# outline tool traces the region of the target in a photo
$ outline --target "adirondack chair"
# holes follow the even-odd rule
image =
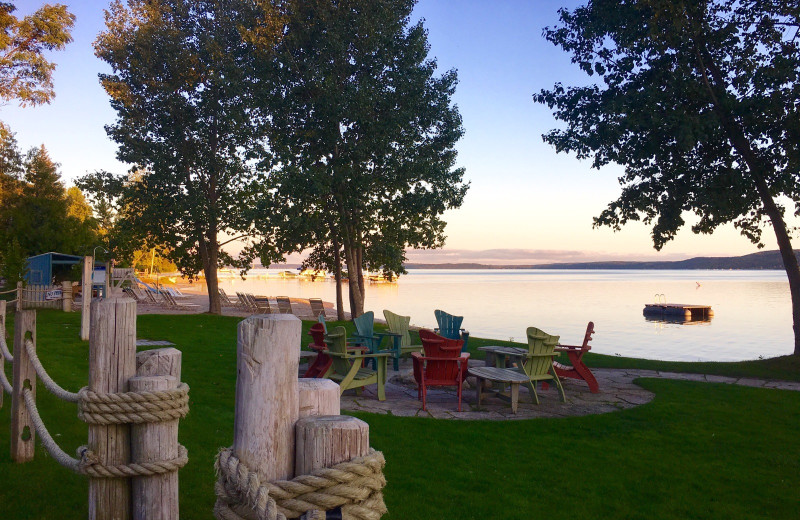
[[[466,351],[469,337],[469,332],[462,328],[463,316],[455,316],[438,309],[434,311],[438,326],[434,331],[446,338],[453,339],[459,339],[463,340],[463,351]]]
[[[312,342],[307,346],[312,350],[317,352],[317,356],[309,365],[307,370],[302,377],[306,378],[322,378],[330,368],[332,363],[332,359],[327,353],[328,348],[325,342],[325,327],[324,323],[317,323],[311,327],[308,333],[312,338]]]
[[[328,354],[332,359],[332,364],[324,376],[335,381],[340,385],[340,395],[346,390],[354,388],[359,395],[362,387],[373,384],[377,384],[378,400],[385,401],[385,385],[389,353],[356,353],[348,351],[347,346],[346,329],[341,326],[337,326],[324,338],[328,348]],[[374,359],[376,363],[376,369],[362,367],[362,359]]]
[[[582,345],[578,346],[566,345],[557,345],[555,349],[558,352],[566,352],[568,356],[572,366],[568,366],[554,361],[554,366],[556,374],[561,377],[578,379],[586,381],[591,393],[599,393],[599,386],[597,381],[590,369],[582,361],[583,355],[591,349],[590,342],[594,333],[594,323],[590,321],[587,326],[585,336]]]
[[[399,370],[399,358],[403,355],[410,354],[413,352],[420,352],[423,348],[421,344],[417,345],[412,345],[409,330],[410,320],[410,316],[402,316],[394,313],[388,310],[383,311],[387,323],[389,332],[393,334],[400,334],[399,348],[399,352],[395,352],[394,361],[394,369]]]
[[[290,298],[285,296],[277,296],[276,299],[279,314],[293,314],[293,310],[291,304]]]
[[[426,410],[427,402],[427,388],[433,386],[455,386],[457,390],[459,413],[461,409],[463,382],[467,376],[469,353],[462,353],[463,340],[446,338],[426,329],[421,329],[419,332],[425,354],[412,351],[413,373],[418,386],[418,398],[422,400],[424,410]]]
[[[388,334],[374,332],[374,314],[371,310],[352,320],[355,326],[356,332],[351,338],[351,342],[355,345],[362,345],[368,348],[370,353],[375,353],[379,351],[381,343],[384,337],[389,336]]]
[[[517,369],[528,376],[528,387],[534,398],[534,403],[539,404],[538,395],[536,391],[537,382],[554,381],[561,395],[562,401],[566,401],[562,385],[553,365],[553,360],[556,355],[555,348],[559,340],[559,336],[550,335],[535,327],[527,327],[526,332],[528,343],[528,353],[522,356],[522,366],[518,366]]]
[[[323,302],[320,298],[309,298],[309,302],[311,309],[311,313],[316,319],[320,316],[325,316],[326,313]]]

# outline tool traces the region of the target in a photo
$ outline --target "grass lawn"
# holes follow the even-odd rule
[[[451,421],[359,414],[370,426],[371,444],[386,455],[388,519],[432,519],[623,518],[786,518],[797,519],[800,476],[800,396],[793,392],[717,384],[645,379],[639,383],[657,394],[654,402],[618,413],[593,416],[519,421]],[[148,315],[139,316],[138,337],[171,340],[184,353],[183,378],[191,387],[191,414],[181,423],[180,440],[190,451],[190,463],[180,472],[182,518],[191,519],[213,518],[213,458],[218,448],[232,444],[235,374],[236,318],[201,315],[182,316]],[[60,467],[38,446],[34,462],[22,465],[11,464],[8,448],[0,448],[0,519],[78,519],[87,517],[87,480]],[[43,363],[62,386],[75,391],[87,381],[87,344],[78,340],[79,315],[43,310],[38,319],[38,351]],[[665,363],[592,355],[589,365],[717,373],[728,375],[771,375],[771,360],[748,363]],[[58,401],[39,385],[38,400],[44,420],[62,447],[69,452],[86,442],[86,426],[77,419],[75,406]],[[8,446],[10,405],[7,395],[0,416],[0,444]],[[472,349],[490,342],[471,337]],[[788,369],[779,378],[799,379]]]

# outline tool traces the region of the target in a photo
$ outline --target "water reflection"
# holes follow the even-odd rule
[[[367,284],[365,307],[381,318],[383,309],[410,316],[413,325],[435,327],[434,309],[439,309],[465,317],[464,326],[473,335],[497,339],[523,338],[526,327],[534,326],[561,337],[561,342],[578,345],[583,337],[587,322],[594,320],[597,332],[593,341],[593,352],[662,359],[727,361],[791,354],[793,346],[790,298],[785,274],[780,271],[620,271],[490,270],[413,270],[396,284]],[[220,280],[224,290],[244,291],[267,296],[285,295],[300,298],[316,297],[335,302],[335,284],[331,282],[262,277],[255,271],[244,281],[235,277]],[[679,322],[642,320],[642,305],[653,302],[653,294],[665,294],[668,301],[710,305],[716,314],[712,322],[690,322],[707,326],[688,327]],[[345,285],[344,300],[348,299]]]

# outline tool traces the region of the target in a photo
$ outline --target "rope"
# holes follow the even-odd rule
[[[2,385],[2,389],[11,396],[13,390],[12,386],[6,376],[4,368],[0,367],[0,384]]]
[[[13,363],[13,356],[8,349],[7,344],[5,337],[0,333],[0,351],[2,352],[2,356],[10,363]]]
[[[79,459],[71,457],[57,445],[42,421],[32,391],[26,387],[23,391],[23,396],[36,432],[42,444],[51,456],[61,465],[77,473],[96,478],[124,478],[138,476],[149,476],[173,472],[184,466],[188,461],[188,452],[184,446],[178,445],[179,454],[176,458],[162,461],[134,463],[115,465],[102,465],[95,454],[85,446],[81,446],[78,450]]]
[[[381,492],[386,483],[383,473],[385,461],[382,453],[372,450],[364,457],[358,457],[331,467],[314,470],[310,475],[302,475],[288,481],[282,480],[262,484],[257,474],[253,472],[232,453],[232,449],[220,449],[215,466],[218,477],[215,487],[217,498],[214,510],[215,517],[219,520],[283,520],[299,517],[305,513],[312,513],[313,517],[319,517],[314,511],[328,511],[341,506],[342,518],[357,520],[379,520],[387,511]]]
[[[42,444],[50,455],[61,465],[73,471],[77,472],[81,461],[71,457],[59,447],[53,439],[40,417],[33,393],[30,388],[23,388],[23,396],[32,422],[33,422],[36,432],[39,436]]]
[[[115,393],[99,393],[91,391],[86,387],[82,388],[78,393],[79,401],[78,417],[88,424],[97,424],[101,425],[154,423],[184,418],[188,412],[188,385],[181,383],[176,389],[164,391],[151,391]]]
[[[60,399],[70,402],[78,402],[80,394],[67,391],[55,382],[49,375],[39,360],[34,343],[31,339],[27,338],[24,343],[30,362],[34,368],[38,376],[46,388],[53,394]]]

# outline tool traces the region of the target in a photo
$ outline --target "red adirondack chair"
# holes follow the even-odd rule
[[[415,379],[418,385],[418,396],[422,401],[424,410],[426,410],[427,400],[427,388],[433,386],[453,386],[457,387],[458,403],[458,411],[461,412],[462,386],[463,382],[467,375],[469,353],[461,353],[463,340],[445,338],[427,329],[421,329],[419,333],[423,348],[424,354],[417,352],[412,353],[413,370]]]
[[[312,338],[312,343],[308,344],[309,348],[317,352],[316,358],[310,363],[308,368],[303,377],[306,378],[322,378],[331,366],[332,360],[330,356],[326,353],[327,347],[324,340],[325,336],[325,327],[323,323],[318,323],[310,327],[309,334]]]
[[[594,333],[594,323],[590,321],[588,324],[583,342],[581,346],[563,345],[559,344],[555,349],[557,351],[566,352],[572,365],[568,366],[554,361],[554,366],[556,374],[560,377],[578,379],[586,381],[591,392],[594,393],[599,393],[599,386],[596,379],[590,370],[584,363],[582,359],[585,353],[591,349],[590,342]]]

